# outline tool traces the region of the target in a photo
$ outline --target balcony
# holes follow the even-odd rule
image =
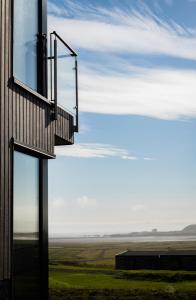
[[[57,120],[58,114],[58,108],[60,108],[64,111],[70,114],[73,118],[74,131],[78,133],[78,83],[77,60],[77,54],[55,31],[50,34],[49,43],[48,71],[48,98],[54,105],[54,119]]]

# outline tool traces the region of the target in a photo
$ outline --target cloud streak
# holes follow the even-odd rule
[[[108,114],[135,115],[139,115],[161,119],[170,120],[195,117],[196,115],[196,84],[196,72],[191,70],[159,69],[142,69],[134,74],[111,74],[101,74],[88,70],[80,74],[80,110],[86,112]]]
[[[132,160],[136,160],[138,158],[129,154],[128,150],[115,147],[111,145],[103,144],[89,143],[85,143],[87,144],[77,144],[69,146],[59,146],[55,148],[55,152],[57,155],[70,157],[87,158],[106,158],[110,157],[117,158]]]
[[[79,108],[81,112],[121,115],[137,115],[166,120],[174,120],[178,119],[191,118],[196,116],[196,72],[190,69],[160,68],[138,68],[130,64],[129,59],[122,59],[121,54],[129,53],[166,55],[179,58],[196,60],[196,30],[193,28],[186,28],[172,21],[168,22],[162,20],[155,15],[146,7],[144,11],[139,11],[128,9],[118,8],[107,9],[103,7],[84,6],[76,2],[67,0],[62,7],[51,3],[49,9],[50,14],[49,23],[51,30],[56,29],[66,41],[70,41],[75,47],[92,51],[94,57],[93,62],[87,59],[80,62],[79,75],[79,94],[80,104]],[[100,59],[105,57],[105,63]],[[173,1],[165,1],[169,3]],[[107,61],[107,56],[110,57]]]
[[[166,55],[180,58],[196,60],[196,53],[194,49],[196,48],[196,33],[195,29],[189,28],[185,28],[179,24],[171,21],[167,22],[159,18],[149,10],[146,12],[139,12],[135,10],[126,10],[114,8],[109,9],[98,7],[92,7],[84,9],[84,7],[79,5],[74,5],[69,2],[69,10],[64,10],[53,4],[50,5],[50,17],[49,22],[50,31],[57,30],[67,41],[71,41],[72,45],[76,47],[91,51],[113,53],[130,53],[145,54]],[[74,18],[69,17],[70,11],[74,12]],[[65,13],[62,18],[60,11]]]

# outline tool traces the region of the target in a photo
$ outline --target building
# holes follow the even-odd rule
[[[48,36],[47,29],[47,0],[0,0],[0,296],[0,300],[21,299],[48,299],[48,163],[48,159],[55,159],[54,146],[74,144],[74,132],[78,131],[77,69],[77,62],[76,53],[61,38],[55,31]]]
[[[116,269],[127,270],[145,269],[158,270],[185,270],[196,271],[196,251],[171,251],[167,251],[126,251],[115,256],[115,263]]]

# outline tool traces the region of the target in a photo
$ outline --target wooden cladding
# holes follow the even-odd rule
[[[73,124],[73,117],[69,114],[59,107],[57,109],[57,119],[55,122],[55,131],[54,129],[55,135],[55,145],[72,144],[74,141],[74,136],[73,134],[74,128],[73,126],[69,126],[69,124]]]
[[[12,78],[12,39],[11,0],[0,0],[0,152],[0,241],[0,280],[9,279],[11,275],[11,243],[12,221],[12,193],[13,189],[12,174],[13,168],[12,155],[13,151],[11,142],[13,139],[20,143],[41,151],[52,157],[54,154],[54,148],[55,144],[72,144],[74,132],[73,117],[58,107],[58,114],[56,122],[53,119],[52,110],[52,104],[44,101],[32,93],[13,82]]]

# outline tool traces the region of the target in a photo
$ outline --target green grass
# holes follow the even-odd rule
[[[135,274],[139,275],[139,272],[128,273],[132,276],[124,276],[123,272],[120,274],[115,274],[115,271],[113,274],[89,273],[89,271],[84,269],[83,272],[76,272],[76,270],[73,272],[64,272],[60,271],[58,272],[50,273],[50,286],[54,287],[58,289],[65,288],[73,288],[82,289],[80,288],[89,289],[110,289],[114,288],[121,289],[146,289],[150,290],[155,289],[163,289],[172,288],[176,290],[192,290],[196,291],[196,280],[183,281],[182,276],[180,282],[176,281],[171,283],[169,282],[165,272],[164,274],[167,281],[159,280],[149,280],[149,273],[141,271],[142,275],[138,278]],[[152,273],[150,271],[150,276]],[[135,280],[133,279],[135,275]],[[144,279],[146,275],[146,279]],[[156,275],[156,273],[153,274]]]
[[[183,276],[187,276],[189,272],[145,271],[128,271],[130,272],[98,269],[89,269],[72,267],[66,268],[65,266],[61,266],[58,271],[52,266],[49,279],[51,299],[58,300],[62,299],[71,300],[82,299],[80,300],[92,299],[101,300],[109,299],[107,300],[116,299],[120,300],[133,299],[159,300],[166,299],[191,299],[196,300],[196,280],[183,280]],[[175,276],[180,274],[180,281],[169,282],[172,275]],[[155,280],[150,280],[153,274]],[[196,273],[192,273],[192,276],[196,277]],[[108,270],[108,274],[103,273]],[[157,280],[156,275],[158,276],[159,280]]]
[[[108,299],[125,300],[129,299],[146,300],[178,299],[196,300],[196,272],[174,271],[161,271],[147,270],[121,271],[112,269],[88,268],[72,266],[56,265],[52,265],[50,268],[50,273],[49,282],[51,299],[58,300],[62,299],[71,300],[85,300],[90,299],[103,300]]]
[[[120,271],[114,269],[114,260],[115,254],[128,249],[136,250],[140,249],[164,249],[168,248],[173,249],[194,249],[196,245],[194,242],[187,243],[181,242],[168,243],[114,243],[70,244],[72,243],[53,245],[50,249],[50,274],[49,278],[50,290],[50,299],[53,300],[92,300],[132,300],[175,300],[196,300],[196,272],[174,271],[134,270],[132,271]]]
[[[58,289],[66,288],[89,289],[145,289],[158,289],[167,287],[169,285],[163,282],[143,281],[139,280],[139,281],[135,280],[117,279],[111,275],[99,274],[93,274],[82,273],[78,273],[66,274],[58,272],[59,273],[50,277],[50,285]]]
[[[169,249],[172,250],[191,250],[196,249],[196,242],[138,242],[118,243],[120,242],[112,243],[72,243],[70,242],[66,243],[62,243],[61,241],[58,243],[50,243],[49,254],[50,262],[55,263],[60,263],[66,265],[71,265],[89,267],[93,267],[114,268],[114,259],[116,254],[124,251],[129,249],[130,250],[165,250]]]
[[[133,270],[129,271],[121,270],[116,270],[107,268],[103,269],[104,268],[98,268],[75,266],[68,266],[57,264],[53,265],[50,265],[49,268],[51,273],[81,273],[90,274],[94,276],[94,274],[100,274],[113,275],[116,279],[141,280],[147,280],[171,282],[195,281],[196,281],[196,270],[195,272],[185,271],[181,271],[159,270]]]

